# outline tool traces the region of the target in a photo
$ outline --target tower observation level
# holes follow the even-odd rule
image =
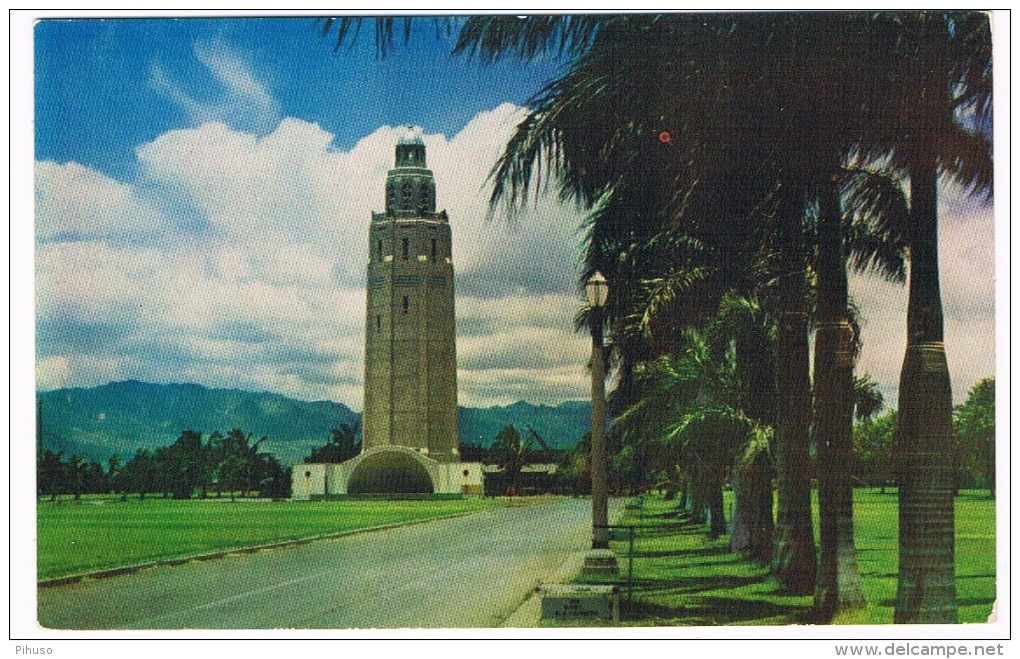
[[[458,462],[456,358],[455,349],[454,290],[451,242],[451,230],[446,211],[436,211],[436,189],[432,172],[427,168],[425,146],[419,132],[409,130],[396,144],[394,168],[388,171],[385,187],[385,212],[373,212],[370,224],[365,355],[365,390],[363,424],[363,452],[386,446],[404,447],[441,463]]]

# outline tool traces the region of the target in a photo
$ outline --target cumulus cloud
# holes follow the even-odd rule
[[[402,127],[381,127],[344,152],[332,147],[333,136],[316,124],[285,117],[267,134],[242,130],[220,120],[166,133],[136,148],[140,179],[131,183],[115,181],[74,162],[60,166],[40,162],[37,247],[38,349],[37,376],[40,387],[87,386],[122,378],[162,381],[192,381],[207,385],[274,391],[305,399],[330,398],[361,409],[367,232],[372,210],[382,209],[385,177]],[[521,109],[506,104],[478,116],[455,136],[425,134],[429,164],[436,174],[439,202],[450,214],[454,235],[461,404],[506,404],[522,398],[547,403],[586,396],[586,344],[570,324],[580,302],[573,293],[578,212],[547,199],[512,225],[499,218],[487,222],[487,174]],[[159,226],[133,241],[111,241],[111,235]],[[78,216],[63,217],[77,203]],[[99,218],[83,230],[89,216]]]
[[[137,196],[131,186],[108,177],[99,172],[74,162],[60,164],[49,161],[36,163],[35,176],[36,234],[38,240],[45,242],[57,240],[78,240],[97,237],[129,239],[143,237],[165,229],[165,222],[160,212]]]
[[[40,387],[87,386],[122,378],[163,381],[192,381],[207,385],[273,391],[305,399],[329,398],[361,409],[367,232],[372,211],[384,207],[384,182],[402,127],[382,126],[345,151],[334,148],[332,134],[315,124],[288,116],[265,135],[217,121],[168,132],[137,148],[139,179],[121,182],[76,163],[36,163],[38,383]],[[575,288],[581,212],[546,195],[511,223],[500,214],[488,221],[489,171],[523,110],[507,103],[479,114],[454,136],[424,133],[429,167],[436,173],[438,206],[449,211],[454,247],[460,402],[466,405],[506,404],[522,399],[545,403],[587,397],[587,340],[573,331],[572,320],[580,304]],[[947,346],[956,402],[962,401],[971,385],[994,371],[994,287],[992,213],[946,189],[941,208],[941,260]],[[893,406],[905,341],[906,288],[855,275],[850,285],[864,316],[864,348],[858,370],[872,374]]]

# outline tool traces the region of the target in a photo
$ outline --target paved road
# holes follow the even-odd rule
[[[571,554],[584,551],[590,544],[590,502],[581,498],[518,507],[496,509],[458,518],[310,543],[305,545],[170,567],[156,567],[131,575],[91,580],[65,586],[39,589],[39,624],[54,629],[446,628],[499,626],[543,579],[554,572]]]

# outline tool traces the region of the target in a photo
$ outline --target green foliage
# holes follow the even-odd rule
[[[530,426],[523,438],[514,425],[506,425],[497,435],[485,456],[484,462],[498,466],[502,471],[502,479],[506,481],[507,486],[506,493],[512,496],[517,494],[521,483],[521,472],[527,466],[544,459],[549,459],[549,447],[541,437]]]
[[[230,493],[231,500],[235,499],[235,491],[244,488],[249,484],[248,471],[248,462],[242,455],[232,454],[224,458],[217,466],[214,473],[217,481]]]
[[[266,438],[251,443],[251,436],[235,428],[225,437],[216,431],[206,443],[199,432],[185,430],[173,444],[156,450],[138,449],[133,458],[121,467],[119,456],[111,456],[107,472],[97,461],[89,462],[76,455],[64,461],[63,454],[45,450],[39,456],[37,464],[39,493],[54,499],[61,494],[73,494],[76,500],[83,494],[118,492],[125,498],[128,492],[136,492],[141,500],[149,493],[161,493],[164,498],[190,499],[198,489],[204,498],[209,487],[214,485],[219,493],[224,487],[233,495],[233,491],[258,492],[263,496],[278,497],[290,496],[290,475],[272,455],[259,450]]]
[[[772,321],[756,300],[732,294],[723,296],[716,316],[703,331],[688,329],[683,334],[683,349],[678,357],[666,355],[638,364],[634,370],[635,401],[614,422],[613,431],[623,445],[633,447],[628,459],[633,464],[646,465],[647,484],[670,478],[677,466],[684,468],[700,465],[709,468],[721,480],[727,467],[754,441],[757,451],[763,450],[769,436],[768,421],[774,413],[773,339],[774,331]]]
[[[893,437],[897,423],[897,410],[890,410],[884,414],[874,419],[869,418],[856,424],[853,431],[854,479],[858,485],[880,486],[884,489],[893,479],[892,449]]]
[[[957,406],[954,412],[954,427],[957,439],[957,470],[962,473],[963,486],[974,483],[988,486],[994,497],[995,431],[995,378],[991,377],[979,381],[972,389],[966,402]],[[878,416],[866,418],[855,425],[853,443],[854,457],[853,474],[857,485],[886,486],[894,479],[892,449],[893,435],[896,429],[898,415],[896,410],[890,410]],[[858,401],[858,419],[861,414],[861,389],[873,391],[867,395],[882,397],[874,384],[866,376],[855,379],[855,397]]]
[[[49,496],[51,500],[55,500],[62,494],[71,494],[77,502],[83,494],[105,493],[113,489],[113,479],[98,462],[87,460],[78,455],[73,455],[65,459],[63,452],[54,452],[44,449],[37,457],[37,482],[38,494]]]
[[[361,450],[361,442],[358,436],[360,423],[342,424],[330,431],[330,440],[322,447],[312,450],[311,454],[305,458],[304,463],[342,463],[357,456]]]
[[[966,401],[954,409],[954,426],[958,443],[958,467],[978,479],[983,479],[988,485],[991,496],[995,496],[995,444],[996,440],[995,425],[995,377],[989,377],[978,382],[971,390]]]

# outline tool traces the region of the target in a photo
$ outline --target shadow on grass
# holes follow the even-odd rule
[[[767,579],[764,575],[758,576],[715,575],[715,576],[682,577],[671,579],[633,579],[633,585],[636,591],[650,594],[663,591],[670,591],[676,593],[687,593],[691,594],[728,589],[742,588],[763,582]]]
[[[811,624],[812,613],[809,607],[780,604],[760,599],[709,596],[703,597],[693,596],[673,606],[647,601],[623,599],[620,604],[621,621],[648,621],[681,626],[707,626],[744,624],[759,621],[763,624],[796,624]]]
[[[957,607],[987,605],[992,605],[995,601],[995,597],[963,597],[956,600]],[[880,605],[891,608],[895,608],[896,604],[896,598],[888,598],[880,601]]]
[[[652,513],[644,513],[641,517],[649,519],[674,519],[681,520],[687,517],[687,513],[679,510],[667,510],[662,512]]]
[[[675,524],[668,524],[641,526],[639,525],[635,527],[635,539],[661,537],[675,535],[685,535],[704,534],[706,529],[704,525],[688,523],[679,523]]]
[[[622,621],[633,620],[672,621],[686,615],[686,607],[679,605],[675,607],[667,606],[649,602],[638,601],[623,599],[620,603],[620,617]]]
[[[671,550],[647,550],[643,551],[637,550],[633,553],[634,559],[668,557],[675,556],[689,558],[715,556],[721,556],[730,553],[726,547],[722,546],[718,547],[710,547],[699,549],[689,549],[683,548]],[[682,565],[688,565],[688,561],[684,561]],[[732,555],[739,557],[736,553]]]
[[[809,607],[779,604],[763,600],[739,598],[706,597],[695,600],[686,609],[687,615],[703,619],[709,624],[717,625],[736,624],[760,620],[776,620],[781,624],[806,624],[811,622],[812,613]]]

